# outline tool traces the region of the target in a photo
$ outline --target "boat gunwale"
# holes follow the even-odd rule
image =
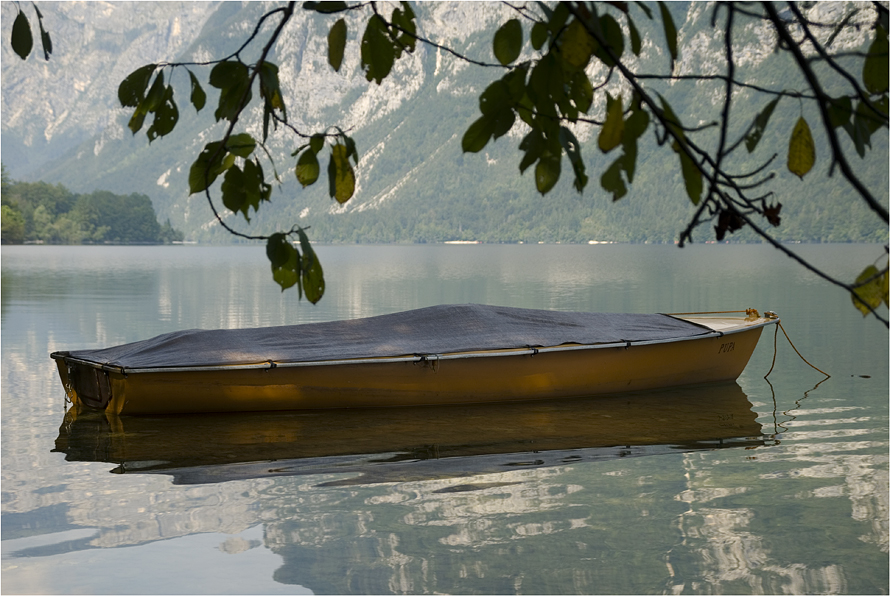
[[[597,344],[565,344],[554,346],[519,348],[508,348],[480,351],[469,351],[438,354],[433,353],[388,357],[372,357],[335,360],[280,362],[270,360],[253,363],[193,366],[179,367],[154,367],[130,368],[95,362],[71,357],[67,351],[54,352],[49,356],[54,359],[87,366],[107,372],[115,372],[126,376],[130,374],[198,372],[219,372],[243,370],[270,370],[276,368],[287,368],[398,363],[421,363],[478,358],[535,355],[547,353],[614,348],[625,348],[672,343],[727,336],[779,323],[780,318],[766,316],[748,324],[742,324],[730,329],[716,330],[692,336],[654,340],[612,342]]]

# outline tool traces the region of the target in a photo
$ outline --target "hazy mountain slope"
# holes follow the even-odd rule
[[[571,187],[571,167],[563,160],[563,179],[546,198],[535,193],[531,172],[518,176],[520,134],[514,132],[473,155],[460,153],[460,137],[478,115],[477,96],[501,72],[467,65],[425,45],[401,61],[384,85],[369,84],[358,70],[359,21],[350,21],[350,40],[342,73],[334,73],[326,63],[326,32],[332,20],[299,10],[296,20],[288,26],[273,58],[280,66],[290,122],[309,134],[340,124],[356,139],[360,156],[357,195],[343,208],[328,198],[326,181],[301,190],[292,173],[294,139],[270,143],[283,182],[249,228],[240,215],[227,220],[240,229],[267,233],[297,222],[311,227],[314,239],[347,242],[427,242],[457,239],[492,241],[673,241],[691,212],[674,154],[655,147],[650,135],[641,147],[637,175],[628,195],[615,205],[599,186],[599,175],[617,156],[601,154],[591,142],[583,150],[591,182],[581,197]],[[222,127],[211,118],[217,93],[207,85],[208,105],[200,115],[188,104],[187,74],[180,69],[175,76],[181,117],[176,132],[149,145],[142,131],[134,138],[126,128],[128,114],[116,106],[117,83],[144,63],[168,59],[200,61],[232,53],[270,3],[49,3],[43,11],[57,49],[50,62],[21,61],[3,46],[3,160],[12,177],[60,182],[77,191],[142,192],[152,197],[159,215],[194,239],[230,241],[215,222],[203,196],[187,197],[187,170],[204,143],[222,136]],[[852,202],[837,176],[827,182],[822,175],[828,165],[824,156],[803,183],[785,171],[783,153],[800,108],[785,99],[754,157],[738,152],[738,170],[751,169],[776,151],[777,199],[784,204],[780,238],[814,240],[886,240],[886,230],[857,202]],[[475,58],[491,61],[490,41],[497,23],[511,13],[502,3],[424,3],[417,6],[420,32]],[[715,72],[714,55],[722,49],[722,36],[710,27],[703,3],[671,4],[686,48],[677,67],[679,72]],[[793,88],[763,29],[751,24],[738,32],[735,39],[745,76],[762,83],[780,81]],[[679,113],[694,113],[703,123],[716,117],[714,85],[663,85],[661,90]],[[666,61],[659,44],[663,34],[638,16],[645,41],[638,69],[653,71]],[[887,192],[887,134],[874,137],[875,151],[862,175]],[[744,91],[732,109],[740,131],[768,101]],[[257,112],[243,121],[245,129],[259,137],[261,119]],[[582,127],[575,131],[583,141],[590,131]],[[837,2],[818,10],[840,10]],[[857,39],[838,39],[854,48]],[[596,107],[601,110],[605,95],[598,95]],[[594,80],[606,73],[590,69]],[[697,238],[711,238],[704,229]]]

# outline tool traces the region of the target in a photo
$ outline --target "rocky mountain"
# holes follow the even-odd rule
[[[478,117],[478,95],[500,72],[457,60],[442,50],[421,43],[414,54],[402,58],[382,85],[367,82],[359,69],[360,18],[351,18],[344,67],[338,74],[327,65],[327,35],[332,19],[299,9],[274,50],[291,124],[309,134],[340,126],[356,139],[360,157],[356,196],[343,207],[329,199],[325,182],[302,190],[292,173],[295,139],[283,134],[268,144],[282,182],[273,191],[273,202],[247,224],[241,216],[227,213],[229,223],[246,231],[269,233],[294,222],[311,226],[313,239],[343,242],[424,242],[457,239],[492,241],[672,241],[691,212],[677,165],[651,146],[642,145],[640,170],[628,197],[615,204],[599,187],[598,177],[614,157],[601,155],[592,142],[583,148],[591,181],[583,196],[573,192],[569,172],[546,198],[536,194],[530,174],[518,176],[520,134],[515,131],[488,146],[480,155],[461,154],[460,139],[469,124]],[[202,62],[232,54],[250,34],[259,16],[277,4],[264,2],[90,2],[86,3],[39,3],[56,48],[48,63],[34,56],[22,62],[7,44],[2,44],[2,161],[13,179],[59,182],[80,193],[98,189],[150,195],[160,217],[198,240],[231,240],[215,222],[203,196],[188,196],[187,171],[204,144],[221,136],[222,127],[211,118],[217,92],[206,84],[209,105],[198,115],[188,102],[188,74],[181,68],[173,75],[181,117],[175,132],[150,144],[142,131],[134,137],[127,128],[129,113],[118,106],[117,85],[131,72],[145,63],[172,61]],[[886,231],[855,204],[852,212],[840,185],[820,177],[829,164],[821,161],[822,172],[801,183],[777,165],[778,186],[786,206],[785,239],[856,240],[886,238]],[[491,40],[497,25],[516,14],[508,5],[492,2],[417,3],[418,33],[476,59],[492,62]],[[705,3],[671,3],[683,51],[676,69],[681,73],[714,73],[724,40],[710,25]],[[784,76],[765,25],[752,23],[737,35],[735,50],[746,77],[765,80]],[[689,88],[665,84],[662,90],[679,112],[696,114],[702,123],[717,115],[715,85],[702,84],[690,95]],[[659,28],[642,29],[643,51],[635,67],[655,66],[666,60]],[[786,148],[790,128],[778,113],[763,144]],[[740,126],[746,126],[767,100],[737,101]],[[839,36],[834,46],[859,47],[865,30]],[[830,11],[847,10],[847,3],[818,3],[810,9],[827,18]],[[242,121],[245,131],[260,136],[261,115],[258,111]],[[3,3],[4,29],[15,15],[15,4]],[[259,41],[243,50],[244,61],[256,59]],[[803,199],[815,193],[826,201],[815,209]],[[865,174],[881,180],[887,189],[886,167]],[[842,233],[830,221],[841,213],[848,220]],[[592,66],[591,80],[604,80],[607,72]],[[605,93],[596,94],[595,111],[604,109]],[[873,144],[886,156],[885,134]],[[591,132],[583,125],[575,131],[582,142]],[[205,82],[208,68],[197,66],[192,69]],[[637,26],[648,27],[647,20],[638,12]],[[804,224],[791,223],[796,212]],[[613,95],[623,89],[611,83]]]

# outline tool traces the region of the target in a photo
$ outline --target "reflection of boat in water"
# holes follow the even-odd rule
[[[754,309],[736,316],[579,313],[477,305],[445,305],[361,319],[258,329],[181,331],[130,344],[103,349],[53,353],[65,391],[72,402],[125,415],[240,411],[259,411],[484,403],[576,397],[735,380],[745,367],[765,326],[779,322],[773,314],[762,318]]]
[[[178,485],[284,475],[350,474],[333,484],[356,484],[464,476],[623,457],[737,446],[756,446],[764,443],[761,427],[743,390],[734,382],[619,395],[508,404],[323,410],[265,413],[121,417],[108,413],[74,407],[67,412],[54,450],[65,453],[68,461],[96,461],[117,464],[116,473],[170,473]]]

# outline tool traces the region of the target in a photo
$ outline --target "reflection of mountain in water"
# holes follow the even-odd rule
[[[68,410],[56,444],[56,451],[64,452],[68,461],[100,461],[119,464],[113,471],[121,473],[144,472],[171,474],[176,484],[199,484],[260,477],[329,474],[342,475],[326,485],[343,485],[473,476],[507,471],[689,450],[762,444],[761,429],[747,399],[738,384],[732,383],[620,396],[497,405],[370,409],[151,417],[117,417],[98,412]],[[471,490],[474,483],[450,490]]]

